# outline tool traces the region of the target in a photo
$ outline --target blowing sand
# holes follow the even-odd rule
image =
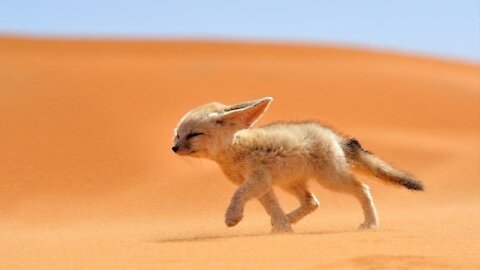
[[[159,42],[35,40],[6,37],[0,39],[0,264],[2,269],[382,269],[480,269],[480,66],[473,64],[344,48],[196,42]],[[399,167],[411,172],[426,184],[426,193],[417,193],[384,185],[375,179],[359,178],[370,185],[380,215],[380,231],[359,233],[356,229],[362,219],[361,209],[353,198],[327,191],[312,182],[312,188],[320,200],[320,208],[295,226],[293,235],[271,235],[268,217],[256,201],[248,203],[243,221],[234,228],[225,228],[223,215],[234,189],[213,162],[179,158],[170,151],[173,128],[183,113],[195,106],[216,100],[227,104],[263,96],[274,96],[274,101],[258,125],[277,120],[317,119],[357,138],[366,148]],[[296,207],[295,199],[278,190],[282,205],[288,210]]]

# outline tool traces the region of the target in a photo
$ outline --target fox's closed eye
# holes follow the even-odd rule
[[[205,133],[198,132],[195,132],[188,134],[186,137],[187,140],[200,135],[202,135]]]

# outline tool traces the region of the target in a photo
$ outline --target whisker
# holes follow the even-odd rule
[[[183,160],[191,167],[193,167],[190,159],[186,158],[187,157],[182,157]]]

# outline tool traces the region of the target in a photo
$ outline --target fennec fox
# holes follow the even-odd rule
[[[245,203],[252,199],[258,199],[271,218],[272,232],[292,232],[291,225],[316,209],[319,204],[315,196],[307,188],[307,180],[312,178],[327,189],[353,195],[360,202],[365,221],[360,225],[360,229],[378,229],[379,222],[374,204],[367,185],[360,183],[351,172],[352,169],[368,173],[390,184],[405,187],[412,190],[423,190],[423,185],[408,174],[395,168],[363,148],[357,140],[346,137],[318,123],[312,122],[297,122],[291,123],[279,122],[256,128],[251,127],[264,112],[272,101],[272,97],[265,97],[260,99],[229,106],[218,103],[212,103],[201,106],[187,113],[180,121],[175,131],[173,151],[180,155],[210,159],[216,161],[228,179],[238,186],[226,211],[225,222],[227,226],[234,226],[242,219]],[[271,186],[276,185],[287,192],[293,194],[300,202],[299,208],[287,214],[282,210]]]

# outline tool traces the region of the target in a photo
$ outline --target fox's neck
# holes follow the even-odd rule
[[[213,143],[215,143],[215,147],[211,148],[207,156],[210,159],[217,162],[217,163],[221,163],[225,162],[230,159],[234,154],[233,143],[235,135],[236,132],[232,132],[232,133],[222,137],[222,138]]]
[[[228,144],[221,148],[211,159],[219,163],[228,162],[226,161],[230,160],[233,155],[234,151],[233,150],[233,146],[232,144]]]

